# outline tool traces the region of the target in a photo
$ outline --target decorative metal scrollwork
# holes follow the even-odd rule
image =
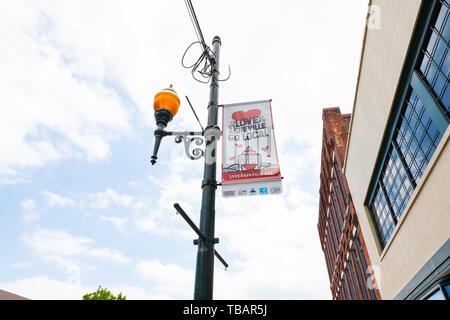
[[[200,148],[193,148],[191,151],[191,147],[190,147],[193,142],[198,146],[202,145],[204,143],[204,139],[201,137],[189,137],[188,134],[190,133],[187,133],[183,135],[179,135],[175,137],[175,142],[178,143],[184,142],[186,156],[192,160],[197,160],[203,157],[204,153],[204,151]]]

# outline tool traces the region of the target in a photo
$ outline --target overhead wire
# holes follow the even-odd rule
[[[199,23],[194,10],[191,0],[185,0],[185,3],[188,10],[189,15],[198,39],[202,44],[205,48],[206,45]]]
[[[181,62],[182,66],[187,69],[191,69],[191,74],[194,79],[199,82],[207,84],[213,75],[215,70],[214,66],[216,62],[216,58],[214,52],[206,44],[196,15],[192,4],[191,0],[184,0],[190,17],[191,22],[193,26],[198,40],[191,43],[187,48],[182,57]],[[187,53],[195,44],[199,44],[202,48],[202,52],[197,60],[191,65],[185,65],[184,61]],[[218,81],[225,81],[229,79],[231,75],[231,70],[229,65],[229,74],[227,78],[223,79],[215,79]],[[206,81],[196,77],[196,73],[199,73]]]

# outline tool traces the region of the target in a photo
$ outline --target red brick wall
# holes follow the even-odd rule
[[[348,280],[345,275],[341,278],[345,262],[350,260],[354,269],[358,263],[363,274],[365,272],[358,249],[354,254],[359,258],[355,262],[351,248],[356,249],[355,236],[356,234],[360,240],[365,260],[368,266],[371,265],[359,226],[346,179],[342,172],[347,142],[351,114],[341,114],[340,109],[336,107],[323,109],[323,127],[322,150],[321,158],[319,216],[318,229],[327,267],[333,299],[345,299],[344,289],[342,281],[346,281],[348,291],[350,284],[358,292],[360,297],[364,298],[363,289],[368,298],[371,299],[367,286],[365,273],[361,282],[354,270],[353,281]],[[334,163],[333,152],[337,163],[341,180],[339,181]],[[373,281],[375,297],[380,300],[379,293]],[[337,180],[333,183],[332,175]],[[374,279],[373,274],[369,278]],[[334,193],[335,202],[332,197]],[[353,234],[354,228],[357,232]],[[341,202],[337,201],[340,197]]]

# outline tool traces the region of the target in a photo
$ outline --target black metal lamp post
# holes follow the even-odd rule
[[[221,41],[219,37],[215,36],[212,42],[214,58],[211,64],[212,72],[208,108],[208,121],[205,130],[205,135],[207,138],[206,147],[211,149],[211,159],[205,156],[204,174],[202,184],[202,202],[200,216],[200,231],[205,235],[205,239],[199,239],[196,269],[195,282],[194,299],[199,300],[212,300],[213,296],[214,253],[214,246],[216,242],[214,238],[215,220],[215,198],[217,186],[216,175],[216,150],[215,146],[220,135],[218,137],[214,133],[221,130],[217,127],[218,115],[219,63],[219,56]]]
[[[205,161],[202,188],[202,199],[200,217],[200,229],[192,227],[192,222],[177,203],[175,207],[199,236],[194,242],[198,247],[195,281],[194,300],[212,300],[213,294],[214,255],[227,267],[226,263],[215,250],[214,246],[218,239],[214,238],[215,216],[215,198],[217,186],[216,175],[216,145],[221,135],[220,129],[217,125],[218,117],[219,54],[221,43],[220,37],[216,36],[213,40],[213,56],[208,56],[211,66],[211,77],[208,110],[208,120],[206,129],[201,132],[175,132],[165,131],[166,127],[178,110],[181,101],[172,87],[163,90],[156,95],[154,105],[157,128],[154,133],[155,137],[155,143],[151,163],[156,164],[157,155],[162,138],[168,135],[176,135],[175,142],[179,143],[184,140],[186,155],[193,160],[199,159],[204,155]],[[205,150],[198,148],[190,150],[190,146],[193,141],[200,146],[205,141]],[[200,136],[204,136],[204,140]]]

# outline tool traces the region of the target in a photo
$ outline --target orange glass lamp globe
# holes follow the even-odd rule
[[[176,92],[173,88],[171,84],[170,87],[162,90],[155,95],[154,102],[154,110],[155,112],[160,109],[164,109],[168,110],[174,117],[177,113],[180,105],[180,100]]]

